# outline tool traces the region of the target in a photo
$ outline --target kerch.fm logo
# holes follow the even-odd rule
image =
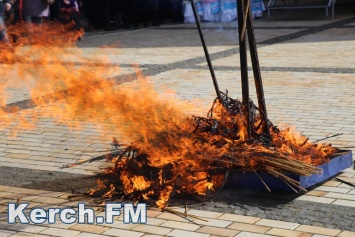
[[[105,216],[97,216],[92,208],[88,208],[85,203],[78,203],[77,208],[49,208],[46,210],[39,207],[28,209],[27,208],[29,204],[24,202],[17,205],[16,203],[8,203],[8,223],[11,224],[19,223],[26,224],[44,224],[42,223],[54,224],[58,221],[67,224],[77,223],[80,224],[112,224],[115,217],[123,215],[123,223],[128,224],[136,224],[140,223],[145,224],[147,221],[147,207],[146,203],[139,203],[135,206],[131,203],[105,203]]]

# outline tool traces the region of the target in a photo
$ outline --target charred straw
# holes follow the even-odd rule
[[[188,153],[188,157],[182,157],[178,159],[170,159],[166,165],[154,166],[150,161],[155,158],[152,154],[141,152],[137,146],[132,145],[123,150],[115,160],[113,168],[109,168],[106,180],[101,181],[101,186],[97,190],[91,191],[90,195],[97,197],[107,197],[111,200],[120,199],[128,199],[132,201],[146,201],[150,203],[155,200],[159,208],[164,209],[168,204],[172,197],[195,198],[201,200],[209,197],[225,185],[229,172],[236,170],[259,172],[264,172],[281,179],[294,191],[302,190],[298,182],[288,177],[287,173],[306,175],[318,174],[322,171],[314,165],[321,159],[325,160],[331,157],[337,150],[329,145],[318,148],[316,144],[311,144],[306,138],[298,144],[288,140],[283,136],[283,131],[275,126],[269,121],[270,135],[259,129],[260,121],[260,114],[257,107],[250,100],[250,115],[252,127],[252,138],[244,141],[239,134],[243,128],[239,120],[243,118],[242,103],[238,100],[232,99],[225,93],[221,93],[222,96],[214,101],[206,117],[192,117],[191,122],[193,128],[190,133],[183,131],[181,135],[189,134],[188,138],[195,144],[208,144],[212,149],[208,151],[192,150]],[[311,150],[321,149],[328,151],[329,155],[314,157],[313,161],[309,163],[297,159],[297,156]],[[140,177],[146,182],[146,187],[134,188],[136,177]],[[182,170],[177,168],[182,164],[190,161],[197,162],[199,166],[187,166]],[[289,152],[279,150],[280,142],[289,148]],[[206,188],[203,194],[196,187],[201,185]],[[260,178],[266,189],[271,191],[265,182]],[[125,178],[126,183],[122,182]],[[123,178],[124,174],[128,176]]]

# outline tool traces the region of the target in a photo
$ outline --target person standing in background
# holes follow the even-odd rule
[[[33,22],[41,25],[43,17],[47,18],[49,15],[49,7],[47,3],[46,5],[46,2],[42,0],[21,0],[22,2],[22,6],[21,4],[20,9],[22,9],[22,13],[20,13],[25,21],[30,23]]]
[[[62,13],[67,13],[78,12],[79,10],[78,11],[78,6],[75,0],[61,0],[59,4],[59,11]]]
[[[14,10],[14,6],[15,0],[3,0],[4,8],[5,6],[4,17],[4,21],[6,26],[8,26],[14,24],[15,14]]]
[[[170,0],[170,9],[171,19],[172,23],[176,23],[181,22],[183,21],[183,17],[182,12],[183,12],[182,7],[183,1],[179,0]]]
[[[51,21],[58,20],[59,18],[59,12],[60,14],[59,9],[61,7],[59,7],[61,0],[55,0],[53,4],[49,6],[49,18]]]
[[[252,15],[253,19],[257,18],[261,18],[263,15],[263,13],[266,9],[263,1],[261,0],[251,0],[250,5],[251,3]]]
[[[0,2],[0,42],[7,43],[9,43],[9,40],[7,34],[4,18],[5,16],[5,10],[6,8],[4,3],[2,2]]]

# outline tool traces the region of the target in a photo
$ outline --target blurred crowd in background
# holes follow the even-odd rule
[[[1,0],[3,11],[0,15],[6,24],[14,24],[21,21],[40,23],[44,20],[63,20],[63,15],[73,14],[74,13],[87,21],[86,26],[86,30],[97,29],[114,30],[121,27],[130,28],[153,26],[157,26],[163,23],[164,19],[169,19],[172,23],[183,22],[183,1],[179,0],[90,0]]]
[[[28,22],[40,24],[44,21],[59,21],[63,23],[74,22],[77,29],[83,29],[87,31],[102,29],[105,30],[115,30],[121,28],[133,28],[153,26],[158,26],[163,23],[167,22],[174,23],[192,23],[196,21],[193,15],[191,2],[187,0],[0,0],[0,39],[5,37],[6,25],[15,24],[19,22]],[[200,21],[219,22],[234,21],[237,17],[236,0],[194,0]],[[253,18],[261,17],[265,8],[263,0],[250,0]]]

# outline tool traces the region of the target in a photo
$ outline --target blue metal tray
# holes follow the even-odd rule
[[[353,162],[352,155],[352,151],[343,151],[348,153],[336,157],[330,160],[329,162],[319,166],[317,166],[323,170],[322,174],[318,174],[309,176],[305,176],[292,174],[285,174],[289,177],[299,182],[300,182],[300,187],[306,189],[317,184],[325,181],[339,173],[343,170],[347,168],[352,166]],[[229,186],[246,188],[259,189],[265,189],[265,187],[258,177],[254,172],[245,172],[237,171],[230,173],[226,184],[227,188]],[[259,172],[257,173],[263,181],[267,184],[271,191],[279,191],[294,192],[284,181],[271,175]]]

